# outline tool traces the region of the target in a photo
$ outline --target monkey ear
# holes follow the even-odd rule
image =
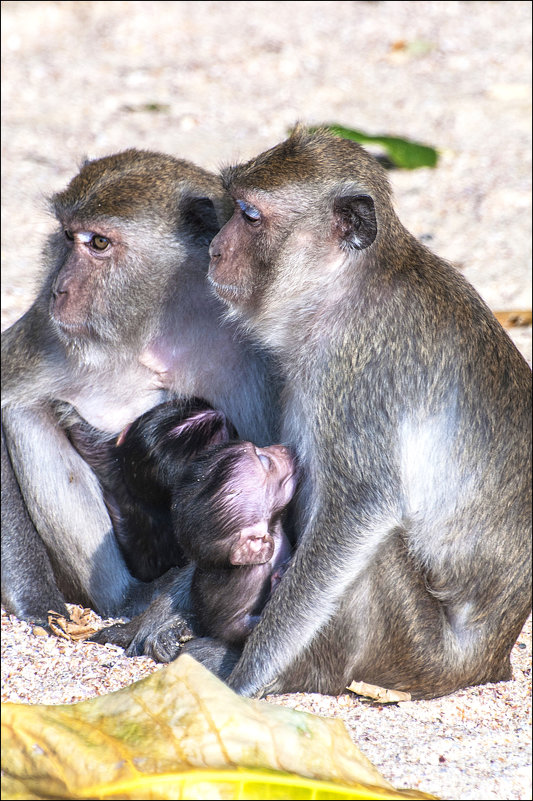
[[[131,427],[132,423],[128,423],[122,430],[118,436],[115,442],[115,446],[119,446],[122,445],[125,439],[127,434]]]
[[[188,196],[183,199],[180,208],[182,222],[186,230],[198,238],[209,244],[210,242],[218,232],[220,227],[213,202],[207,197],[198,197]]]
[[[274,550],[274,542],[272,537],[268,531],[268,525],[266,520],[260,520],[256,524],[241,529],[237,541],[231,546],[230,555],[230,563],[233,565],[250,565],[263,564],[269,561],[272,557]]]
[[[170,437],[178,438],[182,437],[187,438],[191,443],[197,440],[197,453],[208,447],[228,442],[232,438],[236,438],[237,434],[233,426],[223,412],[213,409],[206,409],[192,414],[175,425],[169,432]]]
[[[334,233],[343,244],[353,249],[365,249],[373,243],[377,234],[377,223],[373,199],[369,196],[364,194],[350,195],[336,197],[333,204],[334,220]]]

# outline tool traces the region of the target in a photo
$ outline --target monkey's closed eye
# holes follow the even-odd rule
[[[236,200],[242,212],[242,215],[246,221],[253,225],[258,225],[261,221],[261,214],[259,210],[241,200]]]
[[[96,250],[101,251],[105,250],[109,246],[110,242],[107,238],[99,235],[94,235],[90,242],[91,247]]]
[[[67,240],[72,241],[74,241],[74,237],[71,231],[65,229],[64,234]]]
[[[269,457],[261,453],[257,453],[257,455],[261,463],[265,470],[269,470],[271,466],[271,461]]]

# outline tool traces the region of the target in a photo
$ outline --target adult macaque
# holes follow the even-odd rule
[[[175,486],[179,487],[180,477],[188,462],[210,447],[236,438],[237,433],[225,415],[200,399],[176,399],[161,404],[146,412],[125,428],[118,437],[106,435],[88,424],[69,409],[64,412],[61,419],[70,440],[77,451],[94,472],[103,490],[103,495],[113,526],[114,532],[130,574],[143,581],[150,581],[159,577],[170,568],[187,564],[190,560],[185,554],[175,533],[171,513],[172,494]]]
[[[293,460],[287,448],[281,445],[259,448],[249,442],[234,442],[216,446],[187,463],[172,485],[174,530],[185,553],[195,565],[191,586],[190,604],[193,614],[195,633],[216,638],[237,647],[241,646],[259,619],[261,612],[273,589],[277,586],[291,553],[289,542],[282,525],[282,515],[296,489],[296,472]]]
[[[51,200],[58,225],[47,244],[43,285],[31,309],[2,336],[2,599],[8,610],[29,621],[45,621],[49,609],[64,613],[64,600],[90,605],[102,615],[131,614],[142,609],[158,589],[134,579],[127,568],[114,535],[100,486],[92,470],[70,444],[54,406],[56,401],[68,402],[94,427],[114,434],[172,393],[202,397],[233,419],[242,436],[261,444],[277,441],[276,387],[263,354],[236,334],[235,326],[220,323],[221,305],[206,283],[207,245],[224,218],[224,192],[218,178],[186,162],[156,153],[132,150],[86,163],[66,189]]]
[[[286,380],[282,440],[295,449],[302,471],[302,490],[297,500],[298,544],[294,558],[247,641],[228,683],[240,693],[315,691],[338,694],[354,679],[410,692],[415,698],[438,696],[467,685],[510,678],[510,652],[531,607],[531,375],[528,366],[483,301],[463,277],[409,234],[396,217],[385,172],[360,146],[319,131],[311,136],[299,128],[289,139],[248,163],[225,170],[222,182],[236,204],[233,216],[211,243],[210,281],[236,318],[279,358]]]

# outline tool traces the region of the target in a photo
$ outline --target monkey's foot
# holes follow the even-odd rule
[[[100,644],[112,643],[126,649],[134,636],[131,629],[131,622],[129,623],[119,623],[103,628],[98,631],[87,640],[90,642],[94,642]]]
[[[226,680],[234,668],[240,657],[240,651],[214,639],[208,638],[196,638],[185,643],[181,649],[181,653],[187,653],[201,663],[222,680]]]
[[[143,653],[158,662],[167,663],[178,657],[184,646],[194,637],[193,633],[184,619],[179,618],[173,622],[172,620],[168,621],[156,631],[149,634],[144,643]],[[130,655],[128,648],[128,655]]]
[[[162,624],[154,623],[152,617],[144,613],[127,623],[120,623],[101,629],[88,640],[100,644],[110,643],[124,648],[128,656],[146,655],[158,662],[166,663],[172,661],[179,655],[182,644],[193,637],[193,633],[187,621],[180,615],[173,616]]]

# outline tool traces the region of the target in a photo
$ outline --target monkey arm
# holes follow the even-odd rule
[[[2,408],[11,404],[19,404],[30,405],[43,397],[43,386],[47,386],[49,391],[56,382],[55,374],[62,374],[65,364],[65,354],[58,346],[48,320],[36,302],[26,313],[1,335],[1,386]],[[46,353],[47,347],[51,353]]]
[[[57,588],[51,563],[47,551],[28,514],[8,454],[2,429],[1,456],[2,492],[1,517],[2,557],[2,600],[8,610],[16,614],[19,618],[46,625],[48,611],[53,610],[66,616],[67,612],[63,597]]]
[[[99,484],[90,468],[73,449],[50,409],[44,406],[25,408],[7,406],[2,412],[5,437],[14,474],[5,490],[3,501],[12,512],[18,498],[13,493],[15,475],[28,512],[22,520],[32,521],[38,533],[30,535],[33,545],[54,555],[52,564],[57,583],[65,598],[92,604],[100,614],[124,613],[124,598],[130,596],[135,582],[128,572],[116,542]],[[18,609],[24,611],[25,599],[34,599],[42,594],[39,616],[46,615],[50,598],[49,570],[41,575],[31,576],[14,562],[9,570],[9,585],[17,587]],[[18,532],[10,530],[17,525],[16,515],[8,514],[8,531],[4,535],[10,543],[17,542]]]

